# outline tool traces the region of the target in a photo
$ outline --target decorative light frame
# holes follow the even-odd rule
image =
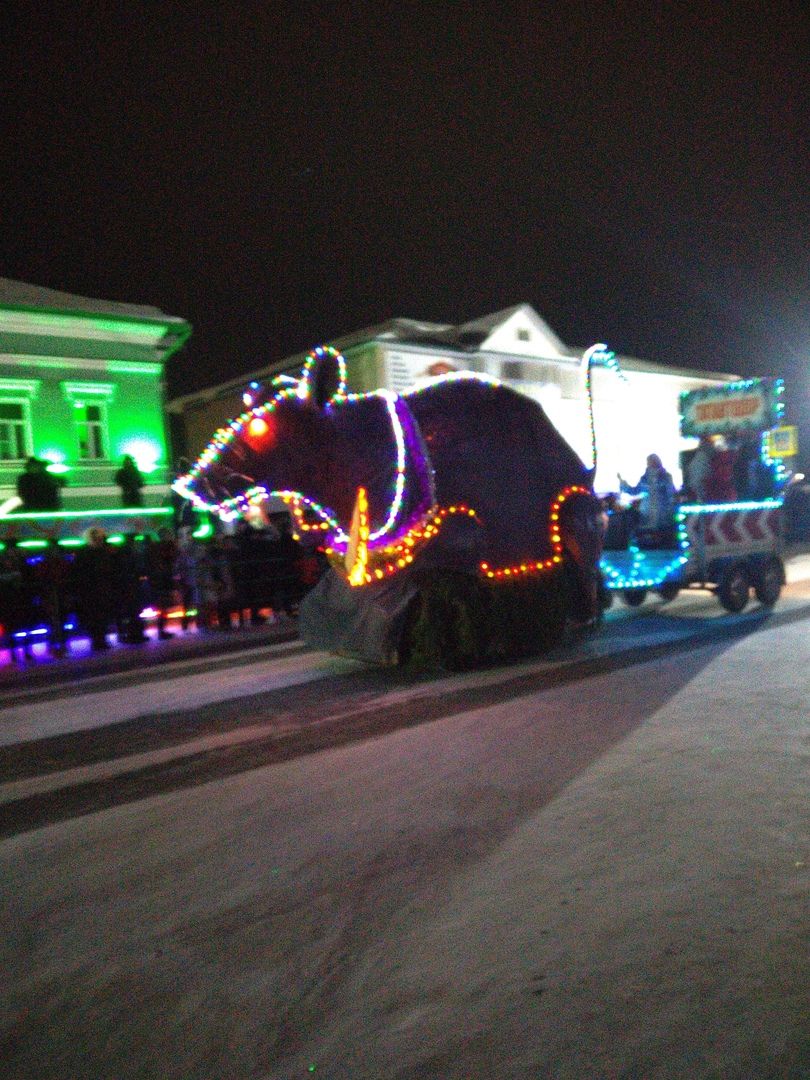
[[[591,346],[584,352],[580,365],[581,369],[584,373],[588,409],[590,444],[590,467],[595,473],[597,462],[597,445],[595,425],[594,397],[593,393],[592,374],[593,367],[597,365],[606,367],[617,375],[622,381],[626,382],[627,378],[620,366],[614,352],[605,344],[600,342]]]
[[[600,568],[605,578],[605,586],[612,590],[618,590],[659,587],[674,576],[689,559],[690,543],[686,526],[686,514],[682,512],[684,508],[680,508],[676,515],[676,528],[677,534],[675,555],[662,567],[656,567],[655,571],[651,571],[650,567],[653,561],[648,555],[654,553],[641,550],[636,543],[629,543],[627,551],[633,556],[629,573],[623,568],[611,561],[610,554],[603,552],[600,562]]]

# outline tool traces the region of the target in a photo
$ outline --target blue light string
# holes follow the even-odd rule
[[[603,554],[600,563],[600,569],[607,579],[604,584],[610,589],[653,588],[662,584],[671,577],[688,561],[690,545],[685,524],[685,516],[679,513],[677,517],[678,543],[678,551],[663,567],[659,566],[653,569],[655,552],[642,552],[635,543],[629,544],[627,550],[633,556],[629,572],[612,563],[609,554]]]
[[[655,552],[642,552],[635,543],[629,544],[627,551],[633,556],[629,571],[612,563],[609,553],[603,554],[599,566],[607,579],[604,584],[610,589],[655,588],[666,582],[688,561],[691,547],[686,526],[686,517],[711,513],[737,511],[759,511],[777,509],[782,506],[782,500],[777,498],[752,501],[742,501],[733,503],[685,504],[680,507],[676,516],[679,552],[663,566],[651,571],[650,567],[654,562]]]

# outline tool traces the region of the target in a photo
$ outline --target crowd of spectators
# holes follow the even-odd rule
[[[184,630],[228,630],[292,615],[305,592],[316,583],[323,569],[322,556],[294,540],[286,514],[274,521],[257,526],[242,522],[233,534],[218,533],[205,539],[196,539],[188,527],[158,529],[157,535],[128,533],[120,543],[112,544],[100,526],[88,528],[83,546],[66,548],[51,537],[44,549],[23,549],[13,535],[4,537],[0,559],[0,634],[7,647],[32,641],[32,630],[58,651],[64,649],[68,634],[89,636],[94,651],[109,648],[109,635],[115,633],[120,643],[135,644],[146,640],[146,620],[153,619],[159,639]]]

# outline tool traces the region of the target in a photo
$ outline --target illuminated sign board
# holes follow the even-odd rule
[[[776,385],[772,379],[753,379],[742,382],[704,388],[683,393],[680,400],[681,414],[681,433],[685,436],[698,437],[705,434],[719,434],[746,431],[764,431],[775,426],[779,416]]]

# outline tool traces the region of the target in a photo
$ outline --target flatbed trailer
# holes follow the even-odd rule
[[[787,475],[781,458],[771,453],[770,432],[783,422],[784,408],[782,379],[756,378],[685,392],[680,398],[680,427],[683,438],[725,441],[722,455],[733,454],[735,476],[740,475],[740,485],[726,481],[718,487],[733,496],[726,501],[682,501],[675,509],[669,537],[656,532],[646,544],[642,529],[634,535],[628,510],[619,508],[613,496],[600,566],[603,584],[603,602],[606,607],[617,592],[631,608],[640,605],[651,590],[670,601],[683,588],[710,589],[729,612],[739,612],[747,605],[752,592],[763,606],[771,606],[778,600],[785,578],[783,558],[785,534],[784,491]],[[758,497],[736,499],[732,493],[742,488]],[[705,490],[712,491],[706,479]]]
[[[730,612],[739,612],[747,605],[752,591],[761,604],[770,606],[776,603],[785,580],[782,501],[778,498],[723,504],[684,504],[678,508],[672,546],[645,548],[642,543],[630,541],[625,545],[614,539],[622,530],[609,527],[601,568],[608,602],[617,592],[630,607],[639,606],[651,591],[670,601],[685,587],[713,591],[722,605]]]

